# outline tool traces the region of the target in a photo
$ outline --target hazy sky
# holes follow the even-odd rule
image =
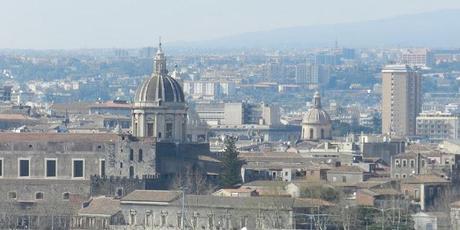
[[[160,34],[165,41],[189,41],[209,39],[246,32],[265,30],[283,27],[336,23],[385,18],[393,16],[446,9],[460,9],[460,0],[160,0],[0,0],[0,48],[33,48],[37,49],[138,47],[156,44],[157,39]]]

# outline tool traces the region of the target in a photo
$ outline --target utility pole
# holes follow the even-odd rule
[[[184,187],[181,187],[182,191],[182,199],[181,216],[181,229],[184,230],[185,228],[185,190],[188,188]]]

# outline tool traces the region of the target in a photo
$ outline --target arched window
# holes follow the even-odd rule
[[[134,161],[134,153],[133,149],[130,149],[129,158],[130,161]]]
[[[324,136],[324,129],[321,129],[321,139],[322,139],[326,138]]]
[[[134,167],[132,166],[130,166],[129,171],[129,176],[130,178],[134,178]]]
[[[314,132],[313,128],[310,128],[310,135],[309,139],[313,139],[314,137]]]
[[[141,162],[143,161],[143,150],[141,149],[139,149],[138,156],[138,161]]]

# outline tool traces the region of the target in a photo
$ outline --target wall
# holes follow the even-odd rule
[[[239,125],[243,124],[243,104],[241,103],[225,103],[224,112],[224,119],[223,124],[228,125]]]

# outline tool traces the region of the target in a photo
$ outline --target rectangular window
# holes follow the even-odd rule
[[[173,132],[173,124],[171,123],[167,123],[166,126],[166,138],[172,138]]]
[[[105,167],[106,167],[105,163],[105,159],[101,159],[100,162],[100,175],[101,177],[105,177],[106,176]]]
[[[73,173],[72,177],[75,178],[84,178],[84,168],[85,170],[84,164],[84,160],[82,159],[73,159],[72,169]]]
[[[46,177],[56,177],[57,175],[57,159],[46,159],[45,157],[45,169]]]
[[[153,123],[148,123],[147,126],[147,135],[148,137],[152,137],[154,132],[153,127]]]
[[[19,168],[18,171],[19,177],[29,177],[30,175],[30,159],[19,158],[18,164]]]

